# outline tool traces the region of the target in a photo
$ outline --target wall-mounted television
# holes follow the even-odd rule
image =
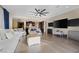
[[[68,26],[79,26],[79,18],[75,18],[77,19],[72,19],[68,20]]]
[[[53,27],[53,22],[49,22],[51,23],[48,23],[48,27]]]
[[[54,21],[54,25],[53,23],[54,28],[67,28],[68,22],[67,17],[66,19],[62,19],[60,20]]]

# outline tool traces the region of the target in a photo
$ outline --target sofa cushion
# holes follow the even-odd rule
[[[8,39],[10,39],[14,37],[14,36],[11,32],[7,32],[6,35]]]
[[[3,40],[7,39],[7,37],[4,31],[0,31],[1,40]]]

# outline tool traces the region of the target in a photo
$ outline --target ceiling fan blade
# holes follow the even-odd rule
[[[36,12],[38,12],[38,11],[35,7]]]
[[[40,15],[42,15],[46,16],[47,15],[43,13]]]
[[[47,9],[43,9],[41,12],[45,11]]]
[[[43,12],[43,14],[48,14],[50,12]]]

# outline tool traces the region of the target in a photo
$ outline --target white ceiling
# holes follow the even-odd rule
[[[27,17],[31,18],[29,17],[34,18],[35,18],[34,14],[33,16],[32,13],[29,11],[35,11],[35,8],[40,9],[46,9],[47,13],[48,12],[50,13],[46,16],[41,18],[47,18],[56,16],[64,13],[70,11],[79,7],[79,6],[75,5],[3,5],[3,7],[7,9],[12,15],[14,15],[15,18],[20,18],[24,17],[22,18]],[[37,18],[39,18],[39,17],[35,17]]]

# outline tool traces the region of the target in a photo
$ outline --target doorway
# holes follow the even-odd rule
[[[18,22],[18,28],[24,28],[24,22]]]
[[[42,33],[44,33],[44,21],[40,22],[39,23],[39,27]]]

